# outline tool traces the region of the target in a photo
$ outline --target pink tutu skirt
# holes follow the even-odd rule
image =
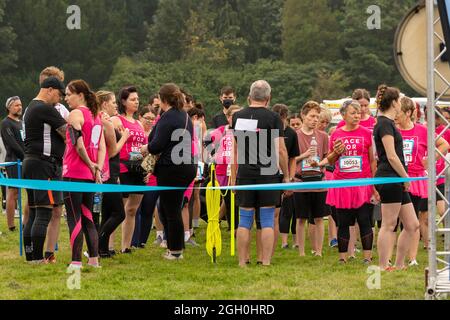
[[[373,192],[373,186],[365,186],[361,187],[353,187],[341,188],[329,189],[327,195],[326,204],[333,206],[339,209],[355,209],[359,208],[365,204],[370,202]]]
[[[428,198],[428,181],[426,180],[423,180],[419,181],[415,181],[411,182],[409,191],[413,196],[420,197],[424,199]],[[409,176],[413,178],[416,177],[422,177],[426,176],[426,172],[409,172]]]
[[[422,181],[415,181],[411,182],[409,192],[414,196],[419,197],[424,199],[428,198],[428,181],[424,180]]]

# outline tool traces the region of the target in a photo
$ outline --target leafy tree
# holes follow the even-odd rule
[[[283,14],[283,31],[282,44],[284,56],[284,60],[289,63],[306,63],[316,61],[332,61],[339,58],[339,44],[337,40],[339,32],[336,14],[332,12],[328,5],[326,0],[286,0],[284,5]]]
[[[396,69],[393,54],[393,42],[396,29],[402,18],[411,7],[415,4],[415,0],[392,1],[384,0],[378,0],[376,4],[381,8],[381,29],[368,30],[367,21],[369,17],[367,10],[369,6],[375,4],[370,0],[344,0],[345,7],[343,11],[343,18],[342,22],[343,32],[340,40],[344,49],[345,72],[350,81],[351,88],[360,87],[364,87],[374,92],[380,83],[385,83],[398,86],[407,92],[412,91],[405,83]]]
[[[178,60],[183,57],[185,45],[183,35],[185,29],[189,18],[191,7],[191,0],[177,1],[179,0],[160,0],[159,6],[157,10],[154,23],[149,29],[148,38],[146,46],[146,54],[150,60],[157,62],[170,62]]]
[[[5,12],[6,0],[0,0],[0,43],[2,44],[0,47],[0,72],[2,73],[9,69],[16,67],[17,52],[13,47],[14,42],[16,38],[16,35],[14,31],[10,26],[5,23],[4,18]]]

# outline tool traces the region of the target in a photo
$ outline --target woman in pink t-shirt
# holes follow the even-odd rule
[[[63,176],[65,181],[80,182],[91,182],[102,183],[101,173],[103,168],[106,151],[105,139],[103,133],[103,127],[99,114],[99,108],[95,94],[90,89],[87,83],[82,80],[76,80],[68,84],[66,91],[66,101],[73,111],[69,114],[67,136],[67,146],[63,161]],[[89,252],[89,265],[98,267],[98,234],[92,217],[93,193],[87,192],[64,192],[64,199],[67,212],[67,220],[70,232],[70,241],[72,249],[72,260],[71,267],[80,268],[82,259],[83,235],[86,239]]]
[[[427,176],[426,169],[428,131],[426,126],[413,122],[415,107],[414,101],[407,97],[401,98],[401,110],[395,121],[398,128],[403,138],[403,149],[405,161],[408,171],[409,177],[423,177]],[[413,240],[409,254],[410,259],[409,266],[419,265],[416,260],[421,233],[424,240],[424,246],[428,247],[428,182],[425,180],[412,182],[409,191],[414,208],[420,224],[420,232],[418,229]],[[436,141],[436,146],[443,155],[448,151],[448,143],[442,137]],[[439,170],[442,159],[438,159],[437,174]]]
[[[334,132],[330,139],[330,150],[334,150],[334,146],[338,140],[345,146],[345,151],[337,158],[333,175],[334,180],[369,178],[373,177],[374,172],[376,165],[373,151],[371,131],[364,127],[360,126],[360,105],[355,101],[343,107],[342,111],[345,123],[345,125]],[[350,226],[352,226],[358,221],[364,254],[364,261],[367,265],[371,262],[372,258],[373,232],[372,228],[371,215],[373,208],[370,201],[378,196],[372,185],[363,187],[351,187],[332,189],[328,190],[327,200],[327,204],[336,208],[338,224],[338,245],[340,258],[340,262],[346,263],[348,254],[348,247],[350,239]]]
[[[124,128],[129,130],[130,136],[120,152],[120,183],[124,185],[131,185],[144,186],[144,174],[143,170],[140,166],[143,158],[140,152],[141,146],[147,145],[148,139],[146,135],[142,124],[134,118],[139,108],[139,96],[135,87],[125,87],[120,90],[118,102],[119,116],[112,119],[113,123],[116,128]],[[143,193],[123,193],[126,217],[122,225],[122,239],[121,252],[127,254],[131,253],[131,243],[133,234],[135,227],[135,218],[137,210],[143,198]]]

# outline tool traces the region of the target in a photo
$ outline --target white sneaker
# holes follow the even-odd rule
[[[168,251],[168,252],[163,255],[163,259],[164,258],[168,260],[182,260],[184,258],[182,254],[181,253],[178,257],[173,255]]]
[[[154,242],[153,244],[156,245],[161,245],[161,244],[163,241],[164,240],[160,237],[162,236],[158,236]]]
[[[418,262],[415,260],[413,260],[409,262],[409,266],[411,267],[415,266],[419,266]]]

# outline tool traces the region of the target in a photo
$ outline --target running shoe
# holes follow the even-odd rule
[[[158,246],[162,244],[161,243],[163,242],[163,240],[161,236],[157,236],[157,237],[153,243],[153,244]]]
[[[48,264],[56,264],[57,260],[56,261],[56,256],[53,254],[50,256],[46,259],[45,259]]]
[[[185,244],[190,245],[194,247],[199,247],[199,245],[192,237],[187,241],[186,240]]]
[[[410,267],[419,266],[419,263],[415,260],[413,260],[409,262],[408,266]]]
[[[338,245],[338,240],[336,239],[332,239],[330,242],[329,246],[333,248],[333,247],[337,247]]]
[[[112,258],[112,256],[110,252],[99,252],[99,257],[102,259],[107,259]]]
[[[163,256],[164,259],[168,260],[177,261],[175,260],[180,260],[184,259],[183,255],[181,254],[178,256],[172,254],[168,251],[169,252],[166,252]]]
[[[83,269],[82,264],[81,262],[72,262],[68,267],[69,270],[78,270]]]

